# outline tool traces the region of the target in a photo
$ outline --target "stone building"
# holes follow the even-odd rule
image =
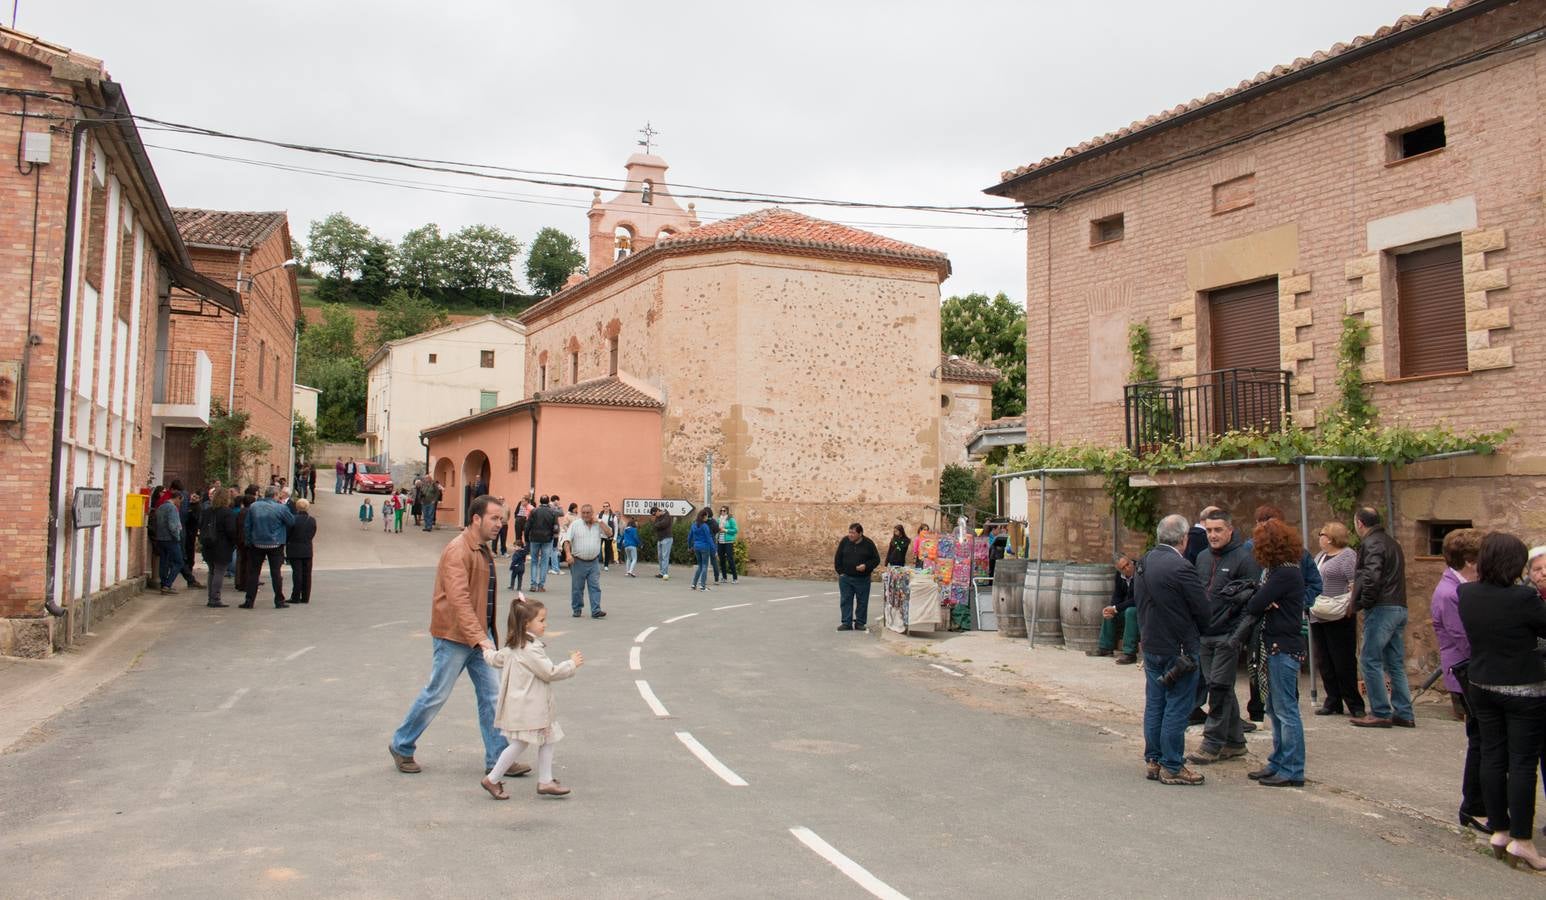
[[[414,476],[426,472],[426,450],[419,437],[422,430],[452,418],[486,411],[525,397],[525,327],[512,319],[487,315],[383,344],[367,361],[367,406],[364,433],[366,457],[386,468],[398,482],[410,482]]]
[[[139,590],[147,569],[147,535],[133,522],[140,489],[160,476],[152,462],[152,440],[168,423],[209,418],[210,360],[196,359],[194,377],[174,394],[154,377],[156,355],[165,352],[169,318],[191,311],[188,297],[240,312],[239,296],[195,272],[119,84],[110,79],[102,61],[14,30],[0,28],[0,143],[9,157],[0,176],[7,201],[0,210],[0,411],[0,494],[8,499],[0,530],[0,654],[41,657],[77,638]]]
[[[589,249],[588,272],[594,275],[632,254],[650,248],[657,241],[700,226],[693,203],[684,211],[671,195],[664,177],[669,165],[661,158],[651,154],[634,154],[627,160],[625,186],[606,202],[602,201],[600,191],[596,192],[587,216],[589,220]]]
[[[243,312],[239,316],[211,304],[202,304],[200,314],[171,318],[167,352],[157,358],[157,378],[174,385],[192,376],[195,355],[202,352],[210,359],[213,396],[223,409],[248,413],[247,433],[267,440],[270,450],[253,460],[241,479],[246,483],[267,484],[271,475],[292,476],[291,432],[297,323],[302,315],[294,267],[285,265],[291,257],[292,247],[286,212],[242,212],[176,208],[174,216],[197,271],[243,296]],[[168,427],[155,449],[158,468],[166,482],[179,477],[189,489],[206,484],[202,450],[192,443],[203,427]]]
[[[997,369],[956,355],[942,355],[938,372],[941,385],[940,407],[941,405],[939,444],[941,465],[967,465],[972,461],[968,452],[968,445],[979,430],[992,419],[992,387],[1003,377]]]
[[[1484,430],[1517,429],[1497,455],[1418,464],[1393,472],[1394,533],[1410,556],[1411,652],[1426,655],[1432,647],[1426,599],[1442,569],[1435,550],[1446,530],[1464,524],[1513,530],[1536,544],[1546,538],[1544,423],[1535,413],[1546,350],[1546,224],[1541,203],[1546,154],[1539,137],[1546,128],[1546,53],[1541,40],[1546,1],[1457,0],[1125,127],[1004,175],[990,192],[1028,205],[1028,388],[1026,431],[1031,441],[1128,443],[1142,453],[1142,410],[1128,399],[1125,334],[1130,322],[1147,324],[1182,441],[1204,443],[1228,427],[1310,425],[1337,400],[1336,373],[1344,316],[1359,317],[1373,329],[1364,372],[1382,423]],[[1295,474],[1280,468],[1161,475],[1163,506],[1192,514],[1211,501],[1246,516],[1258,502],[1276,503],[1299,518]],[[1111,551],[1109,505],[1094,481],[1057,481],[1050,555],[1103,561]],[[1385,507],[1381,473],[1371,468],[1366,502]],[[1312,486],[1311,527],[1331,515]]]

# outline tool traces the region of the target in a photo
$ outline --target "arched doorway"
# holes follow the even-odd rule
[[[490,489],[491,467],[487,456],[480,450],[473,450],[467,455],[462,467],[462,522],[464,526],[469,523],[471,502],[480,493],[487,493]]]

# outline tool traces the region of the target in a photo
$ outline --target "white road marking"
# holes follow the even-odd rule
[[[637,643],[642,643],[654,632],[658,630],[658,626],[650,626],[639,633],[634,640]]]
[[[693,613],[689,613],[677,616],[664,620],[663,624],[669,624],[699,615],[695,612]]]
[[[735,604],[717,607],[713,608],[712,611],[719,611],[750,606],[754,604],[748,602],[748,603]]]
[[[236,690],[233,695],[220,704],[218,709],[223,710],[228,710],[234,707],[241,697],[249,691],[248,687],[243,687]]]
[[[808,828],[802,826],[789,829],[792,834],[810,849],[825,859],[845,875],[874,896],[883,900],[907,900],[906,896],[878,879],[860,865],[837,850]]]
[[[841,592],[837,591],[833,591],[829,592],[825,592],[824,596],[836,596]]]
[[[641,653],[642,647],[635,645],[630,648],[630,653],[629,666],[631,670],[638,671],[642,669],[641,660]]]
[[[315,649],[315,645],[311,646],[308,646],[290,654],[283,659],[286,661],[291,661],[306,653],[311,650]]]
[[[808,594],[806,595],[799,595],[777,598],[772,598],[767,602],[781,602],[791,600],[805,599],[812,596]]]
[[[718,760],[698,741],[688,732],[675,732],[676,736],[687,748],[690,752],[702,762],[715,774],[728,784],[732,786],[748,786],[747,782]]]
[[[635,684],[642,698],[657,717],[669,717],[669,713],[654,693],[646,681],[642,680],[636,680]]]
[[[409,624],[409,620],[396,620],[385,622],[370,626],[373,629],[377,629],[398,624]]]
[[[190,759],[185,759],[178,762],[170,774],[165,786],[158,797],[162,800],[170,800],[174,798],[180,785],[191,773],[194,767],[194,762]]]
[[[963,673],[952,669],[943,665],[935,663],[929,663],[930,667],[937,669],[950,675],[956,677],[965,677]]]

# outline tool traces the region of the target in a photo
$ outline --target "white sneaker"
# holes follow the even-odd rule
[[[665,575],[660,576],[662,580],[667,580],[671,579],[669,574],[665,574]]]

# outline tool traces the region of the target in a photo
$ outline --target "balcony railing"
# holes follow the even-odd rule
[[[1124,389],[1127,447],[1140,456],[1165,447],[1191,448],[1206,445],[1215,437],[1233,431],[1251,429],[1277,431],[1291,420],[1291,372],[1281,370],[1236,368],[1128,385]]]
[[[153,416],[163,424],[184,427],[205,427],[210,422],[212,367],[208,357],[202,350],[167,350],[156,352],[156,368],[153,385]]]

